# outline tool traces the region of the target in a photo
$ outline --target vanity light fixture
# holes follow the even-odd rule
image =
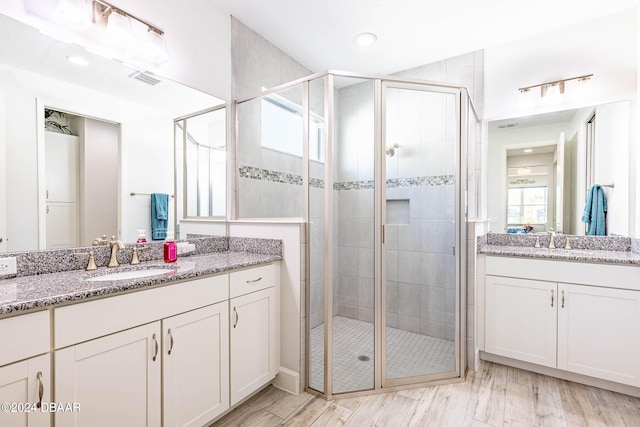
[[[157,63],[162,63],[168,59],[168,55],[165,43],[164,32],[155,26],[137,17],[102,0],[93,0],[93,23],[106,29],[110,43],[119,45],[126,49],[131,56],[139,56]]]
[[[558,94],[564,94],[565,90],[565,83],[571,81],[575,80],[579,82],[584,82],[590,80],[593,74],[587,74],[589,75],[584,75],[545,83],[524,87],[517,89],[522,93],[526,93],[535,88],[540,88],[540,96],[544,97],[553,93]]]
[[[369,32],[364,32],[356,35],[354,39],[355,43],[359,46],[366,47],[373,45],[376,41],[377,40],[377,36],[373,33]]]

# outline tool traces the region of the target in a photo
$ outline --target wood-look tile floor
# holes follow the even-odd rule
[[[215,427],[230,426],[356,426],[569,426],[640,426],[640,398],[634,397],[483,361],[480,370],[469,374],[466,382],[328,401],[306,393],[296,396],[270,386],[214,424]]]

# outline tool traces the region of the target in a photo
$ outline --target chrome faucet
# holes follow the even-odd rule
[[[556,249],[555,240],[556,233],[554,229],[548,229],[548,230],[550,234],[550,240],[548,248],[551,249]]]
[[[109,242],[111,249],[111,254],[110,259],[108,265],[108,267],[115,267],[119,266],[119,263],[117,259],[117,253],[118,249],[123,249],[124,245],[120,240],[116,240],[115,236],[112,236],[110,241]]]

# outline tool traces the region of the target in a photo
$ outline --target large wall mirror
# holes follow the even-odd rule
[[[116,236],[124,242],[136,241],[137,229],[146,229],[147,238],[151,236],[150,193],[170,194],[169,225],[173,228],[176,204],[183,205],[182,194],[175,194],[174,149],[174,119],[222,105],[223,100],[114,60],[93,54],[80,46],[56,40],[31,27],[0,14],[0,158],[0,252],[90,245],[93,239],[103,234]]]
[[[603,184],[609,207],[607,218],[607,235],[629,235],[628,201],[629,173],[628,169],[630,109],[628,100],[619,102],[529,116],[493,121],[488,123],[488,214],[491,230],[495,232],[519,232],[529,228],[532,232],[546,232],[553,230],[566,234],[585,235],[585,225],[581,221],[585,206],[587,191],[594,184]]]

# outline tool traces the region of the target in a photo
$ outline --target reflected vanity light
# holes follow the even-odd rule
[[[101,0],[93,0],[93,22],[97,25],[105,28],[110,42],[118,44],[123,49],[127,50],[129,55],[138,56],[151,60],[156,63],[162,63],[168,59],[168,53],[166,47],[163,31],[141,19],[134,16],[127,12]]]
[[[525,152],[523,153],[529,153],[533,152],[533,149],[529,148],[527,149],[522,150]]]
[[[24,0],[26,11],[42,20],[39,24],[42,32],[68,43],[75,43],[104,57],[130,61],[140,61],[144,66],[160,64],[168,60],[168,54],[165,42],[165,33],[157,27],[103,0],[28,0]]]

